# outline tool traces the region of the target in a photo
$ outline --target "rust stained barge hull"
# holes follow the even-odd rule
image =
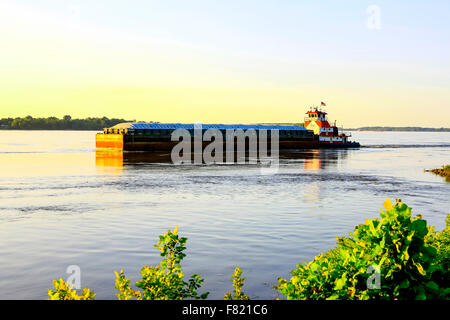
[[[125,135],[120,135],[116,134],[115,137],[107,137],[103,134],[96,134],[96,149],[103,149],[117,150],[130,151],[147,151],[151,152],[170,151],[180,142],[162,139],[155,139],[154,141],[149,137],[142,137],[145,138],[141,140],[131,138]],[[320,146],[317,140],[312,139],[306,141],[300,140],[296,141],[284,140],[279,140],[279,150],[289,150],[309,148],[317,148]],[[203,142],[203,148],[204,148],[212,142]],[[269,149],[271,145],[270,142],[267,143]],[[193,149],[193,142],[192,144],[192,151]],[[248,144],[246,146],[248,149]]]
[[[183,129],[188,130],[192,137],[194,136],[194,124],[171,124],[149,123],[124,123],[105,129],[103,133],[96,134],[96,148],[99,149],[131,151],[136,151],[163,152],[170,151],[180,142],[171,140],[172,132],[177,129]],[[279,150],[289,150],[319,147],[319,141],[312,131],[300,126],[243,125],[225,125],[203,124],[201,130],[215,129],[220,130],[224,138],[228,129],[236,130],[241,129],[245,131],[249,129],[254,129],[258,135],[259,130],[267,130],[268,134],[272,130],[278,130],[279,134]],[[203,148],[210,144],[210,141],[203,141]],[[267,138],[267,145],[270,149],[270,135]]]

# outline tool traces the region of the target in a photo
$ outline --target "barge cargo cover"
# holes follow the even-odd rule
[[[186,129],[194,138],[194,130],[199,128],[199,124],[163,123],[155,123],[134,122],[130,123],[122,123],[110,128],[105,128],[103,132],[96,134],[96,149],[111,149],[127,151],[171,151],[180,141],[172,141],[172,133],[178,129]],[[245,132],[250,129],[254,130],[259,137],[260,130],[266,130],[269,136],[272,130],[278,130],[279,138],[279,146],[280,150],[311,148],[318,147],[319,142],[313,131],[297,125],[254,125],[232,124],[201,124],[202,135],[207,129],[215,129],[220,131],[225,140],[228,130],[242,130]],[[211,142],[209,141],[203,141],[203,148]],[[270,137],[268,137],[268,143],[270,146]]]

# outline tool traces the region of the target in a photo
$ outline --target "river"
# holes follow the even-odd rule
[[[178,225],[180,234],[188,238],[186,256],[182,264],[186,275],[199,274],[206,279],[200,292],[209,291],[211,299],[222,299],[225,292],[232,289],[230,279],[235,266],[240,266],[245,278],[244,292],[252,299],[272,299],[277,296],[272,288],[278,277],[288,277],[295,266],[334,246],[336,237],[348,235],[356,225],[377,216],[385,198],[400,198],[439,230],[443,228],[446,214],[450,213],[450,184],[443,178],[423,170],[450,164],[450,132],[353,132],[353,139],[361,142],[361,149],[343,150],[302,150],[296,157],[282,159],[276,174],[261,174],[260,167],[253,165],[229,165],[175,166],[163,161],[146,161],[141,157],[118,153],[107,157],[94,151],[94,132],[78,131],[4,131],[0,133],[0,299],[46,299],[53,279],[69,277],[65,270],[71,265],[79,266],[81,273],[81,286],[93,289],[99,299],[115,299],[114,271],[122,269],[135,282],[142,266],[160,263],[159,251],[153,245],[161,234]]]

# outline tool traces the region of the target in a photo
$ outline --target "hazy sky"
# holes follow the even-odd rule
[[[326,102],[330,118],[347,127],[376,125],[450,127],[450,1],[328,1],[248,0],[122,1],[101,0],[81,1],[42,0],[18,1],[0,0],[0,117],[15,116],[62,116],[69,113],[73,117],[103,116],[166,122],[242,123],[263,122],[302,122],[308,106]]]

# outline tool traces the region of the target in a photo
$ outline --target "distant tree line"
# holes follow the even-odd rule
[[[72,119],[71,115],[66,115],[61,119],[56,117],[40,118],[34,118],[31,116],[12,118],[4,118],[0,119],[0,129],[11,130],[101,130],[105,128],[113,126],[119,123],[136,121],[114,118],[110,119],[106,117],[98,118],[91,117],[83,119]],[[346,130],[357,131],[415,131],[438,132],[450,132],[450,128],[435,128],[413,127],[395,127],[374,126],[370,127],[364,127],[348,129]],[[290,125],[298,125],[303,126],[303,123],[290,123]]]
[[[434,128],[414,127],[393,127],[377,126],[374,126],[370,127],[363,127],[351,129],[347,129],[347,130],[360,131],[415,131],[434,132],[450,132],[450,128]]]
[[[0,119],[0,129],[13,130],[102,130],[103,128],[110,127],[123,122],[132,122],[129,120],[114,118],[110,119],[106,117],[99,118],[73,119],[70,115],[66,115],[61,119],[56,117],[40,118],[34,118],[30,116],[14,118],[4,118]]]

